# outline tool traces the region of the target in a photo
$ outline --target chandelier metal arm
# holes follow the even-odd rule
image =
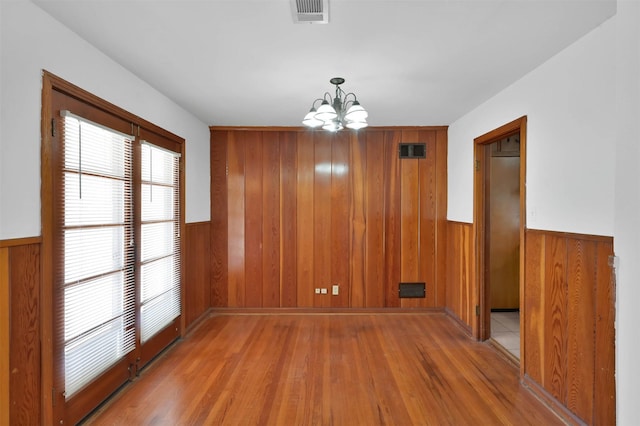
[[[312,103],[312,107],[310,108],[314,110],[317,109],[316,104],[319,100],[322,104],[322,102],[327,99],[324,98],[316,98]]]

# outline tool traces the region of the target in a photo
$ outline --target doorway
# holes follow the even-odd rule
[[[474,212],[474,230],[476,237],[476,271],[478,314],[476,337],[482,341],[490,339],[515,359],[520,359],[522,342],[520,334],[521,320],[523,316],[521,298],[523,283],[524,241],[524,200],[526,117],[522,117],[475,139]]]

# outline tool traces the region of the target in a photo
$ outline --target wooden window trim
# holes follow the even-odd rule
[[[131,133],[132,129],[137,136],[142,132],[153,134],[155,140],[160,139],[165,147],[179,153],[184,158],[186,140],[166,130],[78,87],[43,69],[42,76],[41,133],[41,218],[42,222],[41,283],[41,293],[42,299],[40,317],[40,324],[42,335],[41,353],[42,413],[42,424],[57,424],[59,419],[64,417],[64,401],[57,401],[59,392],[54,389],[57,375],[61,372],[55,370],[55,349],[54,310],[53,301],[55,297],[54,283],[55,269],[54,259],[55,241],[55,200],[53,194],[60,189],[54,178],[56,153],[54,149],[52,133],[52,122],[54,116],[51,108],[55,91],[77,100],[81,104],[89,105],[111,116],[115,129]],[[183,159],[180,168],[180,233],[184,236],[185,218],[185,182],[184,161]],[[182,314],[179,321],[179,334],[184,334],[186,317]],[[185,290],[182,284],[181,295],[181,310],[184,314]],[[181,268],[181,276],[184,277],[184,261]],[[184,242],[181,240],[181,251],[184,252]],[[61,128],[53,131],[60,132]]]

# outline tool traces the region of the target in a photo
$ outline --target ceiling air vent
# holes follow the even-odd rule
[[[294,23],[325,24],[329,22],[328,0],[290,0],[291,4],[293,19]]]

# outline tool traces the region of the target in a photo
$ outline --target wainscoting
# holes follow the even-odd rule
[[[41,363],[40,343],[41,335],[40,312],[40,238],[26,238],[21,239],[0,241],[0,283],[1,287],[0,308],[2,315],[0,323],[0,356],[2,360],[0,367],[9,373],[7,378],[2,376],[0,387],[0,424],[33,425],[40,424],[41,410],[41,383],[40,379]]]
[[[445,307],[446,182],[446,127],[370,129],[358,132],[329,133],[275,128],[245,130],[211,127],[212,199],[212,307],[354,307]],[[425,299],[399,299],[398,282],[426,282]],[[399,146],[401,142],[426,143],[426,158],[399,159]],[[339,285],[339,295],[331,295],[331,285]],[[327,289],[329,294],[315,294],[317,288]]]
[[[615,282],[608,261],[613,252],[613,238],[530,230],[526,231],[524,307],[524,370],[526,381],[536,383],[542,390],[541,394],[552,398],[572,413],[588,424],[615,424],[615,332],[614,328],[615,306]]]
[[[534,230],[527,230],[525,237],[525,270],[524,299],[521,303],[521,316],[523,336],[520,361],[525,383],[536,393],[568,418],[591,424],[615,424],[615,283],[609,263],[609,256],[613,255],[613,240],[608,237]],[[475,314],[478,292],[475,284],[472,224],[448,222],[447,263],[447,309],[472,335],[477,329],[477,318]]]
[[[588,424],[615,424],[615,338],[614,321],[615,285],[608,257],[613,254],[612,238],[532,230],[527,230],[525,248],[525,284],[522,314],[524,336],[521,360],[522,379],[536,393],[567,416]],[[46,389],[42,389],[41,371],[51,366],[42,365],[40,342],[42,335],[40,285],[41,242],[39,237],[0,242],[0,366],[11,374],[0,378],[0,422],[12,424],[40,424]],[[477,293],[475,286],[472,224],[444,221],[444,232],[438,227],[426,227],[436,234],[437,246],[422,244],[417,258],[434,268],[437,279],[429,292],[435,296],[428,302],[441,305],[470,335],[477,326],[475,312]],[[207,313],[212,306],[225,306],[228,294],[238,294],[238,290],[219,285],[229,263],[226,250],[214,250],[212,244],[228,247],[219,241],[231,231],[228,226],[218,229],[220,221],[228,221],[226,208],[219,215],[214,208],[211,222],[186,224],[184,240],[184,320],[187,329],[192,329]],[[394,274],[402,274],[402,263],[385,257],[390,247],[402,247],[402,225],[385,216],[378,217],[365,208],[357,217],[366,217],[364,236],[358,239],[352,230],[364,226],[362,221],[355,221],[349,229],[347,270],[356,284],[369,279],[376,285],[360,286],[352,284],[349,309],[361,306],[376,307],[390,294],[397,298],[397,288],[383,285]],[[300,259],[279,254],[277,264],[278,278],[276,287],[262,286],[268,296],[273,289],[279,298],[264,297],[263,300],[278,300],[281,306],[297,306],[297,288],[307,288],[310,283],[298,283]],[[280,216],[277,240],[278,253],[290,253],[283,247],[305,243],[296,235],[314,229],[308,238],[319,236],[308,219],[291,226]],[[374,241],[366,231],[375,222],[377,229],[387,229],[391,222],[400,228]],[[390,190],[371,190],[359,195],[350,195],[348,199],[371,199],[374,193],[388,194]],[[281,142],[280,153],[292,148],[288,133],[276,134]],[[280,197],[280,210],[296,205],[298,198]],[[349,218],[357,210],[349,203]],[[387,235],[392,235],[397,246],[386,240]],[[395,133],[383,132],[382,138],[390,137]],[[363,265],[367,268],[353,270],[353,265]],[[286,166],[281,174],[293,173]],[[289,158],[296,164],[298,155]],[[367,175],[376,169],[369,166]],[[431,241],[416,238],[409,241]],[[381,137],[376,133],[366,138]]]
[[[210,246],[210,222],[198,222],[185,224],[184,253],[183,257],[184,271],[183,288],[184,299],[184,314],[185,328],[187,329],[194,325],[211,306],[211,296],[210,259],[211,255]]]
[[[477,291],[474,270],[474,241],[472,224],[449,221],[447,231],[447,252],[446,261],[447,273],[446,308],[467,330],[469,334],[473,334],[477,324],[477,319],[475,308],[477,301]]]
[[[41,425],[43,394],[40,369],[52,367],[41,365],[41,318],[40,287],[41,237],[20,239],[0,241],[0,368],[10,374],[0,376],[0,424],[23,425]],[[184,242],[184,320],[187,328],[196,323],[210,309],[210,249],[209,222],[186,224]]]

